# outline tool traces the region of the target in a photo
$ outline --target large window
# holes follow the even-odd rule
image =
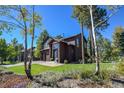
[[[53,43],[53,49],[58,49],[59,47],[59,43],[55,43],[54,45]]]
[[[44,44],[44,47],[42,48],[49,48],[49,46],[48,41],[49,43],[48,39]]]
[[[79,47],[80,45],[79,41],[80,42],[79,38],[78,37],[76,40],[76,46]]]

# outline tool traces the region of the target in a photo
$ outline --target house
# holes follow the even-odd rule
[[[21,50],[21,52],[18,59],[19,59],[20,62],[23,62],[24,60],[24,50],[25,49]],[[28,48],[27,51],[28,58],[29,60],[31,48]],[[36,58],[34,55],[32,59],[34,61],[40,60],[38,59],[40,58]],[[35,51],[36,47],[33,47],[33,53]]]
[[[41,51],[41,58],[44,62],[45,61],[55,60],[55,62],[63,63],[65,61],[63,60],[68,60],[68,62],[74,62],[80,60],[82,57],[82,49],[81,34],[79,34],[69,37],[60,39],[56,39],[49,37],[47,38],[43,44],[43,49]],[[87,53],[87,39],[86,41],[85,37],[83,37],[84,39],[84,52],[86,56]]]

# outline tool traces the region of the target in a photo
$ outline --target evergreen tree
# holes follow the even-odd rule
[[[43,32],[41,32],[37,40],[37,45],[35,53],[35,57],[40,58],[41,58],[41,52],[40,52],[43,48],[43,43],[49,36],[48,32],[46,31],[48,30],[43,30]]]

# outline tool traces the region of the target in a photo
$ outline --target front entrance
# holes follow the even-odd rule
[[[58,49],[54,49],[53,52],[53,56],[54,60],[58,62]]]

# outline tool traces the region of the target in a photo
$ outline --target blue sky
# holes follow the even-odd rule
[[[42,23],[43,24],[42,28],[46,29],[52,37],[53,36],[60,35],[60,34],[65,36],[63,37],[66,37],[76,34],[80,33],[80,27],[77,21],[78,20],[76,20],[71,17],[72,13],[72,6],[36,6],[35,9],[42,17],[43,18]],[[111,40],[112,40],[112,33],[114,30],[116,26],[124,26],[124,8],[123,8],[109,20],[110,26],[109,24],[108,28],[103,31],[102,30],[102,35],[107,38]],[[21,30],[17,29],[16,30],[9,34],[5,33],[3,33],[3,35],[1,37],[6,39],[8,43],[15,37],[20,42],[18,43],[23,43],[24,41],[23,37],[20,35],[20,31]],[[42,30],[40,29],[36,29],[36,35],[37,37]],[[87,29],[84,30],[86,38],[88,36],[88,32]],[[28,47],[30,47],[30,37],[28,37]],[[36,38],[35,40],[35,47],[36,45]]]

